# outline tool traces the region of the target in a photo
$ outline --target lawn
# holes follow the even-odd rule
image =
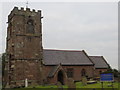
[[[102,86],[100,82],[94,84],[90,84],[86,85],[86,86],[81,83],[82,82],[77,82],[76,84],[76,88],[101,88]],[[112,88],[112,87],[108,87],[110,86],[107,86],[112,84],[109,82],[104,82],[103,85],[104,88]],[[113,87],[115,88],[118,88],[118,83],[116,82],[117,83],[113,83]]]
[[[102,87],[100,82],[94,84],[90,84],[86,85],[86,86],[81,83],[83,82],[76,82],[76,88],[101,88]],[[36,86],[36,88],[57,88],[57,86],[55,85],[51,86]],[[103,87],[106,88],[112,88],[112,87],[108,85],[111,85],[112,83],[108,82],[104,82]],[[116,81],[114,84],[113,82],[113,86],[114,88],[118,88],[118,83]],[[68,86],[64,85],[65,86],[61,86],[64,88],[68,88]],[[120,86],[120,85],[119,84],[119,86]]]
[[[101,87],[101,83],[100,82],[93,84],[89,84],[85,86],[86,85],[84,85],[80,82],[76,82],[76,90],[87,90],[85,89],[90,90],[102,90]],[[52,90],[59,90],[56,88],[59,88],[55,85],[48,85],[46,86],[39,86],[33,87],[23,88],[9,89],[12,90],[39,90],[44,89],[49,90],[47,89]],[[112,84],[108,82],[107,82],[106,82],[103,84],[104,90],[113,90],[110,86],[107,86]],[[116,81],[114,84],[113,82],[113,87],[116,88],[116,89],[113,89],[115,90],[118,90],[118,83]],[[66,87],[66,90],[67,90],[68,86],[65,85],[61,87],[65,88],[63,89],[65,90]],[[120,86],[120,82],[119,85]],[[120,88],[119,89],[120,90]]]

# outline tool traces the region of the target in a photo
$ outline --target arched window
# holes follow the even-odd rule
[[[27,21],[27,33],[34,33],[34,21],[30,19]]]
[[[81,72],[81,76],[86,76],[86,73],[85,69],[82,69]]]

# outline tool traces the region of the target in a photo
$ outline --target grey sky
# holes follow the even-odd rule
[[[44,18],[42,19],[43,27],[42,29],[43,33],[43,47],[45,48],[58,49],[65,49],[84,50],[86,51],[88,55],[101,55],[105,57],[105,58],[108,62],[113,68],[118,68],[118,11],[117,2],[106,2],[108,3],[102,2],[103,3],[97,2],[99,3],[92,2],[80,3],[82,2],[76,3],[39,3],[41,2],[35,3],[32,2],[28,4],[31,9],[42,10],[42,14]],[[0,41],[0,47],[4,48],[0,51],[0,53],[4,52],[5,46],[6,29],[7,25],[6,23],[7,21],[7,17],[10,12],[13,8],[15,6],[21,7],[25,7],[25,3],[3,3],[2,6],[2,27],[0,26],[2,29],[0,32],[2,35],[2,45]],[[1,41],[1,36],[0,39]]]

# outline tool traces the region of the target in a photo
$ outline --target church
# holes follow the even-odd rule
[[[35,11],[37,10],[29,10],[31,9],[27,7],[25,11],[24,8],[18,9],[18,7],[14,7],[13,9],[8,16],[8,22],[6,44],[6,52],[5,67],[3,72],[2,81],[3,87],[7,88],[8,87],[12,88],[15,87],[21,87],[25,85],[26,78],[28,82],[28,86],[33,85],[51,84],[53,85],[59,82],[64,85],[65,84],[67,84],[68,79],[71,78],[76,82],[81,81],[82,77],[92,78],[99,77],[100,73],[107,71],[110,66],[104,58],[103,56],[89,56],[84,50],[78,51],[80,50],[62,50],[48,49],[44,49],[42,45],[42,24],[41,20],[42,18],[41,14],[41,10]]]

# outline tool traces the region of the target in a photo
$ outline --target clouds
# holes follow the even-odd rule
[[[35,3],[30,2],[29,5],[29,7],[37,10],[42,10],[42,14],[44,18],[42,19],[43,27],[43,44],[44,48],[51,48],[66,49],[70,49],[83,50],[83,49],[87,51],[89,55],[103,55],[112,66],[113,67],[117,68],[117,66],[118,58],[117,60],[118,54],[118,42],[117,44],[118,38],[118,33],[117,26],[118,28],[117,19],[118,19],[117,16],[118,16],[117,11],[117,3],[104,3],[106,2],[100,3],[91,2],[89,3],[63,3]],[[9,13],[14,6],[14,5],[17,6],[22,7],[20,6],[25,6],[25,3],[4,3],[3,10],[4,10],[3,15],[3,27],[5,31],[6,29],[5,23],[7,20],[7,18],[6,18]],[[6,31],[3,37],[3,41],[5,41]],[[5,42],[1,45],[5,46]]]
[[[50,34],[57,34],[57,37],[64,38],[66,38],[65,41],[67,38],[73,39],[75,37],[80,40],[80,38],[82,38],[81,40],[88,40],[92,41],[92,39],[95,40],[97,39],[98,42],[98,39],[102,41],[106,39],[106,41],[109,40],[114,39],[118,39],[112,37],[116,37],[117,33],[117,30],[114,29],[117,29],[117,20],[116,15],[118,13],[112,15],[112,12],[109,12],[106,16],[106,9],[105,12],[103,6],[107,7],[105,6],[107,5],[103,5],[99,4],[98,9],[97,6],[94,6],[94,7],[90,4],[88,4],[89,7],[87,7],[87,6],[85,3],[83,4],[77,4],[78,6],[73,5],[71,8],[64,9],[60,10],[59,9],[55,12],[52,12],[52,15],[47,16],[50,17],[43,20],[43,23],[47,21],[49,22],[44,24],[43,25],[43,32]],[[93,8],[92,10],[88,8],[91,7]],[[109,8],[113,11],[113,8]],[[103,12],[101,14],[100,10]],[[58,12],[63,12],[59,14]],[[100,13],[98,14],[96,16],[96,13]],[[47,25],[48,23],[52,25]],[[102,10],[101,10],[100,5],[102,8]],[[45,30],[49,30],[46,32],[45,31]],[[83,5],[84,7],[82,9],[82,7]],[[103,18],[107,18],[106,20]],[[71,6],[70,5],[68,5],[69,7]],[[62,8],[64,7],[62,6],[61,6]],[[89,12],[90,14],[87,13]],[[49,28],[50,30],[47,29]],[[47,15],[47,13],[45,14]],[[107,32],[107,36],[106,34]],[[69,11],[70,10],[72,11]],[[114,20],[111,20],[112,19]]]

